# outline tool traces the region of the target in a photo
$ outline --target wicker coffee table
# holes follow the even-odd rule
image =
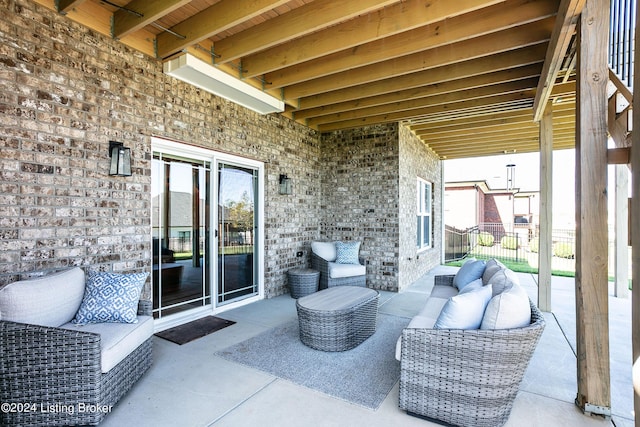
[[[326,289],[301,298],[296,301],[301,341],[306,345],[317,350],[328,351],[343,351],[351,349],[359,345],[374,333],[376,328],[379,295],[378,291],[362,287],[348,286],[339,286]]]

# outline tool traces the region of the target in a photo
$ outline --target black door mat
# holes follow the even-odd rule
[[[202,337],[234,324],[236,322],[213,316],[209,316],[169,329],[154,334],[159,337],[175,343],[181,345]]]

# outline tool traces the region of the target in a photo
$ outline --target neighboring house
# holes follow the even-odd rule
[[[538,222],[539,214],[538,191],[521,192],[518,187],[510,190],[490,188],[487,182],[483,180],[477,181],[451,182],[445,183],[444,206],[444,221],[446,225],[460,229],[464,229],[487,223],[496,224],[528,224],[535,226]]]

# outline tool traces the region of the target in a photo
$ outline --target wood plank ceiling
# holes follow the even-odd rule
[[[42,5],[65,14],[69,18],[154,57],[165,60],[183,52],[188,52],[285,101],[286,110],[283,114],[318,131],[327,132],[387,122],[404,122],[443,159],[538,151],[538,125],[534,120],[549,99],[554,105],[554,149],[574,147],[575,85],[575,49],[574,28],[584,0],[195,0],[109,0],[34,0]]]

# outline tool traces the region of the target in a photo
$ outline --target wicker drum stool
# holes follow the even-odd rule
[[[343,351],[351,349],[359,345],[375,332],[377,317],[379,292],[371,289],[353,286],[339,286],[326,289],[297,300],[296,305],[299,320],[300,338],[305,345],[318,350],[327,351]]]
[[[320,272],[312,269],[304,268],[297,268],[288,271],[288,280],[291,297],[296,299],[317,292],[319,282]]]

